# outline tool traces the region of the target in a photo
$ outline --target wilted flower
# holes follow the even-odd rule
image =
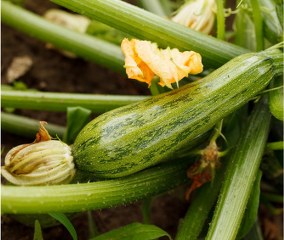
[[[47,131],[43,126],[44,122],[40,122],[41,126],[34,143],[29,144],[25,144],[15,147],[9,151],[5,158],[5,164],[1,170],[2,176],[15,185],[50,185],[67,183],[71,181],[75,173],[74,165],[70,147],[66,144],[58,140],[52,140]]]
[[[197,74],[203,71],[203,66],[201,62],[201,57],[198,53],[191,51],[180,52],[178,49],[169,49],[171,48],[163,49],[158,49],[157,44],[149,41],[143,41],[135,39],[129,40],[126,37],[121,44],[121,49],[125,56],[125,64],[126,72],[129,78],[139,80],[137,81],[146,82],[150,87],[152,79],[156,74],[160,79],[159,85],[163,86],[167,86],[168,88],[172,88],[172,83],[178,83],[182,78],[187,77],[189,73],[193,74]]]
[[[171,20],[175,22],[179,23],[192,29],[203,33],[208,34],[210,33],[214,24],[217,6],[216,5],[215,0],[190,0],[180,7],[175,16],[173,16]]]
[[[91,22],[91,20],[87,17],[76,14],[69,13],[65,11],[57,9],[51,9],[46,12],[43,16],[48,21],[66,28],[73,31],[81,33],[85,33],[87,30]],[[63,50],[59,50],[59,53],[60,52],[67,57],[72,58],[76,58],[75,54],[71,52]],[[53,49],[55,48],[52,44],[48,43],[46,45],[47,48]]]
[[[50,9],[45,13],[43,17],[49,21],[77,32],[84,33],[85,33],[91,21],[89,18],[76,14],[69,13],[65,11],[57,9]]]

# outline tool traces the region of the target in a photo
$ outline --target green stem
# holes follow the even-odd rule
[[[259,51],[260,51],[264,49],[264,44],[263,27],[263,19],[262,19],[260,7],[259,2],[258,0],[250,0],[252,7],[252,11],[254,23],[255,32],[256,40],[256,50]]]
[[[22,136],[27,137],[35,138],[37,131],[38,133],[39,127],[39,120],[36,120],[29,118],[12,114],[1,112],[1,127],[3,131],[5,131]],[[62,138],[65,132],[65,128],[64,127],[49,123],[46,127],[51,136],[59,136],[57,137]]]
[[[18,91],[2,90],[1,95],[2,107],[7,107],[23,109],[43,110],[50,111],[66,111],[68,107],[75,107],[79,106],[90,110],[97,113],[102,113],[110,110],[116,108],[139,101],[143,100],[147,98],[146,96],[117,95],[108,95],[88,94],[66,93],[44,92]]]
[[[113,180],[108,180],[89,183],[61,185],[23,187],[25,186],[2,186],[1,196],[2,204],[2,213],[22,214],[20,213],[31,214],[35,213],[37,214],[53,212],[78,212],[112,207],[118,205],[122,205],[162,193],[188,181],[186,175],[185,170],[187,166],[187,161],[183,161],[178,164],[174,163],[167,163],[126,177]]]
[[[275,142],[267,143],[266,147],[268,148],[266,149],[273,150],[283,150],[284,145],[283,141],[277,141],[279,142]]]
[[[146,199],[145,198],[141,206],[141,210],[143,219],[143,223],[146,224],[150,224],[151,222],[151,205],[152,199],[150,198]]]
[[[250,49],[251,51],[255,51],[256,47],[255,38],[254,25],[252,20],[248,13],[247,9],[246,9],[240,5],[244,4],[245,3],[241,0],[237,0],[238,9],[237,14],[236,14],[234,22],[234,35],[235,35],[234,39],[234,43],[242,47]]]
[[[217,5],[217,38],[223,40],[225,39],[225,22],[224,5],[224,0],[218,0],[216,1]]]
[[[89,236],[87,237],[91,238],[95,237],[99,235],[99,232],[95,222],[92,215],[92,211],[87,211],[88,224],[89,230]]]
[[[79,13],[95,19],[113,27],[121,30],[129,34],[138,38],[145,39],[156,42],[162,47],[167,47],[167,46],[179,48],[181,51],[186,50],[192,50],[198,52],[202,55],[204,64],[214,67],[219,67],[236,56],[248,52],[248,50],[192,30],[186,27],[168,20],[146,11],[140,8],[119,0],[53,0],[53,2]],[[223,49],[219,49],[221,45]]]
[[[4,23],[37,39],[50,43],[59,48],[72,52],[76,55],[88,60],[92,61],[98,64],[120,72],[124,72],[123,66],[124,64],[124,58],[119,47],[115,45],[91,36],[73,31],[52,23],[46,20],[41,17],[11,3],[6,1],[2,1],[1,11],[3,24]]]
[[[144,8],[149,11],[155,14],[164,18],[168,17],[167,16],[167,15],[164,10],[163,6],[161,5],[160,0],[141,0],[139,1],[143,7]]]
[[[222,133],[223,119],[219,121],[215,126],[215,127],[213,135],[210,140],[210,143],[216,142],[216,141],[219,136],[223,136]]]
[[[230,159],[227,171],[225,177],[225,181],[221,191],[217,206],[206,239],[224,239],[228,240],[236,238],[246,207],[259,167],[265,147],[270,125],[270,115],[267,104],[262,102],[259,102],[251,116],[248,126],[243,132],[235,149]]]

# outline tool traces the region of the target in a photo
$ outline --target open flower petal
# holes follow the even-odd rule
[[[151,81],[154,76],[154,74],[151,70],[138,56],[135,50],[135,41],[131,40],[130,42],[126,37],[121,43],[121,47],[122,51],[125,56],[125,63],[124,67],[126,68],[126,72],[129,78],[138,80],[139,81],[148,83],[149,86],[151,82]]]
[[[129,78],[138,80],[139,81],[146,82],[150,87],[152,79],[156,74],[160,79],[159,85],[163,86],[167,86],[168,88],[172,88],[172,83],[178,83],[182,78],[187,77],[189,73],[196,74],[202,72],[203,66],[201,62],[201,58],[200,54],[190,51],[181,52],[177,49],[159,49],[156,43],[153,43],[149,41],[143,41],[135,39],[129,40],[125,38],[122,42],[121,46],[123,53],[125,56],[125,64],[126,72]]]

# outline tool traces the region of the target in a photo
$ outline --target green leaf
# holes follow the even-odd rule
[[[127,240],[149,240],[156,239],[160,237],[166,236],[170,239],[171,239],[170,235],[168,233],[154,225],[150,225],[138,223],[134,223],[127,225],[113,230],[106,233],[100,235],[100,236],[90,239],[93,240],[122,240],[120,239]]]
[[[42,232],[40,222],[37,220],[36,219],[34,226],[34,235],[33,240],[43,240]]]
[[[69,144],[72,143],[75,139],[77,135],[86,124],[88,122],[91,112],[90,110],[85,108],[79,107],[68,107],[67,110],[67,128],[66,132],[64,136],[64,141]]]
[[[72,237],[73,240],[78,240],[76,231],[74,227],[70,221],[66,216],[65,214],[61,213],[49,213],[49,215],[65,226],[65,227],[68,231]]]
[[[259,206],[260,192],[260,186],[262,173],[259,171],[252,190],[247,206],[245,213],[238,235],[238,239],[240,239],[247,235],[255,223],[257,219],[258,210]]]

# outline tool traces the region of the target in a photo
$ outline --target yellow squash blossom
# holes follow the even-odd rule
[[[139,80],[137,81],[146,82],[150,87],[152,79],[156,74],[160,79],[159,85],[163,86],[167,86],[168,88],[172,88],[172,83],[178,83],[183,78],[188,76],[188,74],[197,74],[203,71],[203,66],[201,62],[201,57],[198,53],[191,51],[180,52],[178,49],[158,49],[157,44],[149,41],[145,41],[134,39],[130,40],[126,38],[121,42],[121,47],[122,51],[125,56],[125,64],[126,72],[129,78]]]

